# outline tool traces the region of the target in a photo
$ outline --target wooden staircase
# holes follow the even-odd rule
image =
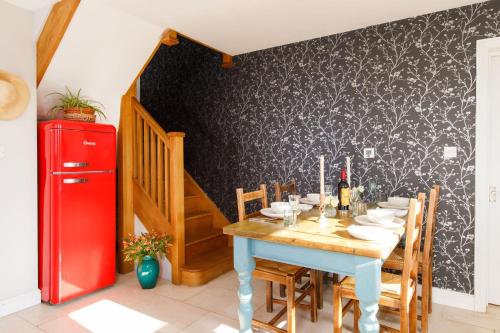
[[[166,133],[135,98],[131,97],[130,103],[132,134],[132,170],[133,192],[133,210],[147,229],[173,234],[174,244],[168,257],[172,267],[172,283],[193,286],[202,285],[233,268],[232,253],[232,239],[222,233],[222,228],[230,223],[227,219],[191,176],[184,170],[183,153],[183,133]]]
[[[182,275],[182,283],[186,285],[194,286],[203,284],[227,271],[231,270],[233,266],[232,247],[232,239],[222,233],[222,228],[230,222],[227,219],[188,173],[184,171],[184,184],[185,194],[184,198],[185,214],[185,264],[181,267]]]

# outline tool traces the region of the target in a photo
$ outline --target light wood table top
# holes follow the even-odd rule
[[[319,218],[320,214],[318,209],[315,208],[309,212],[302,212],[298,217],[298,229],[285,228],[283,224],[283,220],[276,220],[263,222],[245,221],[236,223],[226,226],[223,230],[225,234],[284,244],[329,251],[382,259],[386,259],[398,244],[405,231],[403,227],[398,229],[388,229],[394,236],[383,241],[369,241],[357,239],[353,237],[348,233],[347,228],[355,222],[350,213],[342,213],[338,212],[336,218],[328,218],[329,226],[322,230],[319,225]]]

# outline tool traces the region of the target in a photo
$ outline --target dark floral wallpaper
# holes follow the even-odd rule
[[[141,102],[167,130],[186,131],[186,168],[230,219],[236,220],[235,188],[242,186],[247,190],[257,189],[259,183],[267,183],[271,197],[273,181],[286,181],[296,177],[301,194],[319,190],[319,154],[325,154],[327,182],[335,184],[346,156],[352,156],[352,183],[366,185],[370,180],[391,194],[415,196],[417,191],[428,191],[433,184],[441,184],[442,192],[435,243],[434,286],[469,293],[474,291],[473,279],[475,128],[475,42],[479,39],[500,36],[500,1],[493,1],[404,20],[237,56],[234,69],[221,69],[219,54],[184,40],[176,47],[162,47],[141,79]],[[444,146],[458,146],[458,158],[443,160]],[[363,159],[363,148],[376,148],[376,158]]]

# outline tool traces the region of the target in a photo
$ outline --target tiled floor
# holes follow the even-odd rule
[[[162,280],[154,290],[141,290],[133,274],[120,276],[115,286],[62,305],[54,306],[42,304],[0,319],[0,333],[31,333],[42,332],[59,333],[100,332],[104,333],[115,332],[146,333],[146,332],[233,333],[237,332],[237,302],[236,290],[238,283],[235,272],[230,272],[204,286],[191,288],[182,286],[174,286]],[[491,306],[485,314],[472,312],[435,304],[430,322],[430,332],[435,333],[489,333],[500,332],[500,307]],[[297,332],[332,332],[331,288],[325,292],[325,306],[319,313],[319,321],[311,324],[306,310],[298,310]],[[256,313],[256,318],[265,320],[273,315],[266,313],[264,303],[265,291],[263,283],[257,280],[254,284],[255,293],[254,302]],[[344,319],[344,328],[347,333],[352,326],[352,316],[348,315]],[[382,320],[391,323],[397,323],[397,319],[381,315]]]

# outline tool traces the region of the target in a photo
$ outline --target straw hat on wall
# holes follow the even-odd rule
[[[25,81],[17,76],[16,76],[5,71],[0,70],[0,120],[11,120],[20,116],[27,108],[30,98],[29,88]]]

